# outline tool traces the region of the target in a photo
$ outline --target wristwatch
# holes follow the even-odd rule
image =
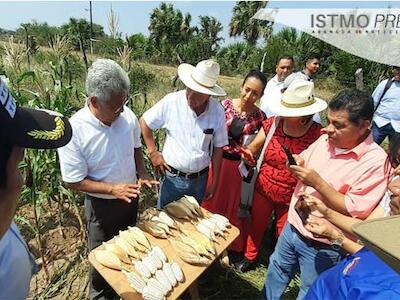
[[[337,251],[341,250],[342,246],[343,246],[344,238],[345,238],[342,232],[339,232],[337,238],[331,241],[332,248]]]

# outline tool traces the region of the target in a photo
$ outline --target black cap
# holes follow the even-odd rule
[[[58,113],[46,110],[34,109],[18,107],[15,101],[4,82],[0,78],[0,144],[25,148],[44,149],[52,149],[64,146],[69,142],[72,136],[72,129],[67,118]]]

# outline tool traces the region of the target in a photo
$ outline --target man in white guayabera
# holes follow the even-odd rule
[[[142,184],[152,185],[158,183],[147,176],[144,165],[140,137],[140,128],[137,117],[127,106],[130,83],[127,73],[114,61],[107,59],[97,59],[89,69],[86,80],[86,89],[87,95],[85,106],[73,115],[70,120],[73,130],[73,136],[70,142],[64,147],[59,149],[60,162],[62,177],[67,186],[75,190],[86,192],[85,207],[88,232],[88,245],[91,250],[110,239],[129,226],[135,225],[137,216],[138,198]],[[115,293],[98,272],[92,267],[90,271],[90,299],[114,299]]]

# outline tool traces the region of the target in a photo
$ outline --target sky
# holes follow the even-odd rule
[[[40,22],[46,22],[50,25],[55,26],[59,26],[68,22],[69,18],[84,18],[89,20],[89,1],[6,1],[0,0],[0,28],[14,30],[18,28],[21,23],[31,22],[33,20]],[[102,25],[106,33],[109,33],[107,22],[107,17],[111,7],[117,13],[119,20],[119,31],[122,32],[122,36],[138,33],[149,34],[148,29],[150,14],[152,10],[160,5],[161,1],[92,1],[93,13],[93,22]],[[225,40],[225,45],[242,39],[229,38],[228,25],[232,15],[232,10],[236,2],[232,1],[165,1],[173,4],[175,9],[179,9],[184,13],[190,13],[192,16],[192,26],[198,24],[198,15],[207,15],[216,17],[222,24],[224,29],[221,35]],[[268,7],[299,8],[332,7],[330,8],[341,7],[345,8],[360,7],[370,8],[373,7],[386,7],[389,5],[393,7],[400,7],[400,1],[322,1],[269,1]],[[279,29],[279,25],[274,28]]]

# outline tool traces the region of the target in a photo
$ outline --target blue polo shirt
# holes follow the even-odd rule
[[[400,299],[400,275],[391,268],[377,256],[372,252],[364,248],[353,255],[351,255],[344,259],[337,265],[329,269],[321,274],[311,287],[306,295],[305,300],[312,300],[316,299],[333,300],[347,299],[356,300],[391,300]]]
[[[0,240],[0,300],[18,300],[27,298],[29,291],[31,276],[37,271],[37,267],[33,260],[32,256],[30,254],[26,244],[21,236],[19,231],[16,225],[13,222],[8,230]]]

